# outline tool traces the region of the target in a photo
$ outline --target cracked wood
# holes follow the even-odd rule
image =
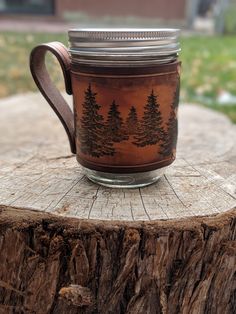
[[[144,220],[169,219],[193,216],[216,214],[232,209],[236,202],[236,168],[235,164],[236,156],[235,140],[236,136],[236,128],[221,114],[196,106],[184,105],[180,106],[180,127],[177,160],[167,170],[165,175],[158,183],[141,189],[127,190],[116,190],[97,186],[86,179],[74,156],[69,153],[69,148],[64,131],[56,117],[39,94],[29,94],[29,95],[1,101],[0,131],[0,154],[1,158],[0,179],[0,204],[26,208],[53,213],[57,215],[89,219],[116,220]]]

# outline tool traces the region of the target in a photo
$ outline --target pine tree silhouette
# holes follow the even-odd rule
[[[169,156],[173,154],[173,150],[177,149],[176,148],[177,142],[178,125],[177,114],[177,110],[179,102],[179,84],[178,82],[173,98],[173,102],[172,102],[170,115],[167,124],[167,128],[165,134],[163,138],[163,142],[161,145],[161,149],[160,154],[164,156]]]
[[[99,110],[101,106],[97,103],[96,98],[97,93],[93,92],[90,83],[85,93],[82,116],[80,123],[81,125],[78,132],[79,134],[79,138],[81,145],[81,151],[85,154],[90,155],[94,157],[100,157],[104,155],[114,155],[115,151],[112,143],[107,140],[105,134],[105,127],[104,123],[103,116],[99,114]]]
[[[129,135],[133,135],[136,134],[138,127],[138,119],[136,109],[133,105],[130,109],[128,116],[126,120],[126,126],[127,132]]]
[[[128,135],[126,133],[124,126],[123,120],[118,109],[118,105],[116,103],[114,99],[111,105],[108,114],[107,121],[106,126],[107,124],[107,138],[113,142],[120,142],[128,139]]]
[[[143,147],[147,145],[152,145],[156,144],[162,140],[164,133],[164,129],[162,126],[162,122],[163,122],[160,110],[159,109],[159,105],[157,101],[157,96],[155,95],[153,90],[152,90],[150,95],[148,96],[147,103],[144,108],[144,114],[142,119],[139,124],[138,130],[135,136],[135,141],[132,143],[139,147]]]

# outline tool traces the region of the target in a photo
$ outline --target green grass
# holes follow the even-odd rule
[[[217,103],[217,96],[221,90],[236,94],[236,40],[234,36],[220,37],[215,36],[211,37],[198,37],[194,36],[182,38],[181,42],[182,46],[181,59],[183,64],[182,69],[182,77],[181,100],[185,102],[197,102],[223,112],[229,116],[232,121],[236,122],[236,105],[227,105],[223,106]],[[61,34],[19,33],[12,32],[4,32],[0,34],[0,98],[14,94],[37,90],[32,79],[29,71],[28,62],[29,54],[32,48],[39,43],[53,41],[60,41],[67,45],[67,34]],[[52,57],[48,56],[47,61],[54,80],[60,89],[64,87],[62,75],[58,75],[59,71],[59,67],[56,62]]]
[[[232,121],[236,123],[236,104],[226,105],[221,105],[217,102],[217,98],[220,92],[225,91],[229,92],[234,95],[236,95],[236,44],[236,40],[234,36],[227,36],[221,37],[216,36],[212,37],[188,37],[182,39],[182,49],[181,58],[183,62],[182,73],[182,100],[190,102],[199,102],[213,109],[218,110],[226,114]]]
[[[45,42],[56,41],[54,40],[60,41],[66,43],[66,35],[56,34],[39,34],[35,33],[31,34],[21,33],[9,33],[8,32],[0,34],[0,97],[4,97],[10,95],[19,93],[23,93],[29,91],[36,91],[37,89],[32,79],[29,69],[29,55],[32,48],[38,44]],[[55,71],[51,71],[51,68],[49,73],[54,72],[54,79],[58,78],[59,87],[63,87],[61,76],[58,77],[59,68],[57,65]],[[52,69],[54,61],[51,57],[50,60],[49,65]]]

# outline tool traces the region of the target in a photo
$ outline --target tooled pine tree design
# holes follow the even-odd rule
[[[176,90],[174,94],[173,102],[172,102],[170,115],[167,124],[167,128],[165,134],[163,138],[163,142],[161,145],[161,149],[160,154],[164,156],[169,156],[173,154],[173,149],[175,150],[176,149],[177,139],[178,128],[177,111],[179,100],[179,81],[177,84]]]
[[[118,105],[116,103],[114,99],[111,105],[108,114],[107,121],[106,126],[107,124],[107,138],[112,141],[115,142],[120,142],[128,139],[128,137],[125,131],[124,124],[122,118],[118,109]]]
[[[83,109],[81,121],[80,120],[81,127],[79,127],[79,138],[81,145],[81,151],[85,154],[90,155],[94,157],[100,157],[104,155],[114,155],[114,151],[113,144],[106,139],[105,134],[105,127],[103,122],[103,116],[99,114],[99,110],[101,106],[97,103],[96,98],[96,93],[92,91],[91,85],[90,84],[85,92],[85,96],[83,105]]]
[[[132,135],[136,134],[138,125],[138,119],[136,109],[133,105],[130,109],[128,116],[126,120],[126,126],[128,134]]]
[[[152,90],[150,95],[148,96],[147,103],[144,108],[144,114],[142,119],[139,124],[138,130],[135,136],[135,141],[132,143],[139,147],[143,147],[147,145],[152,145],[156,144],[162,140],[164,134],[164,130],[162,126],[162,122],[163,122],[160,110],[159,109],[159,105],[157,101],[157,96],[155,95],[153,90]]]

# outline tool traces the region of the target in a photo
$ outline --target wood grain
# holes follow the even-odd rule
[[[192,105],[181,105],[179,114],[180,124],[179,141],[177,159],[167,170],[163,178],[157,183],[146,188],[129,190],[111,189],[95,185],[87,180],[76,161],[74,156],[70,154],[66,136],[56,117],[39,94],[29,94],[29,96],[15,97],[0,102],[1,113],[0,120],[0,154],[1,158],[0,177],[0,204],[8,206],[20,207],[52,213],[57,215],[75,217],[84,219],[123,220],[133,221],[140,220],[172,219],[185,217],[210,215],[224,212],[234,207],[236,203],[236,148],[235,144],[236,128],[224,116],[210,110]]]

